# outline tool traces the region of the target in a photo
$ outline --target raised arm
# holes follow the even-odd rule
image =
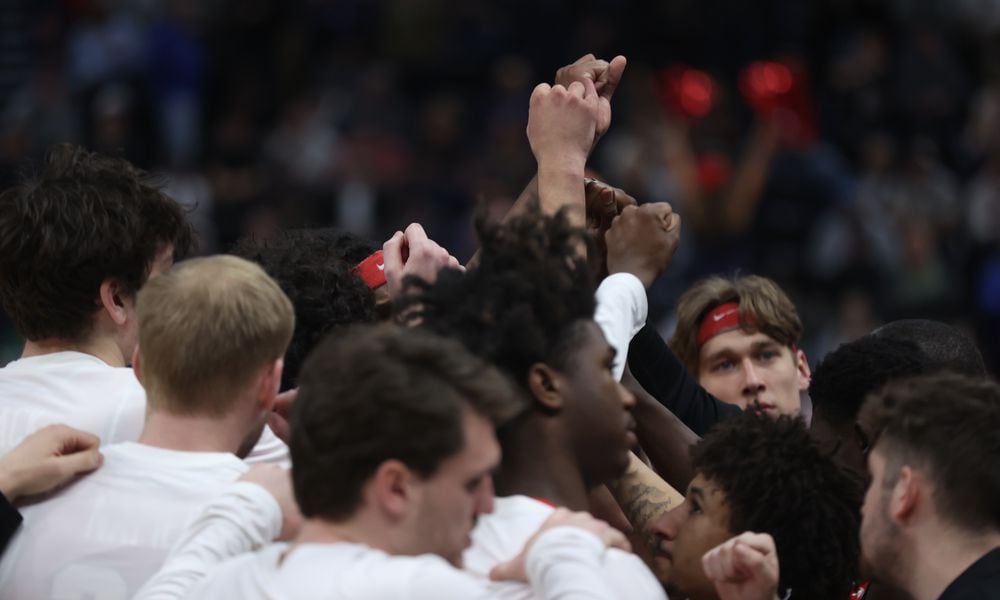
[[[404,291],[407,281],[411,278],[419,279],[429,284],[434,283],[441,271],[446,268],[464,270],[457,259],[435,241],[429,238],[422,226],[418,223],[412,223],[403,231],[398,231],[383,244],[383,268],[389,297],[394,300]]]
[[[667,483],[635,455],[630,454],[630,463],[625,473],[616,481],[607,486],[630,522],[634,530],[650,548],[655,541],[651,525],[665,513],[680,505],[683,501],[683,495]]]
[[[647,314],[646,290],[667,266],[679,242],[680,220],[667,203],[652,203],[639,206],[625,205],[620,214],[614,218],[604,237],[607,249],[606,268],[609,274],[598,287],[595,319],[608,342],[616,351],[614,373],[616,379],[620,379],[624,370],[629,346],[633,336],[645,325]]]
[[[530,145],[537,162],[539,206],[543,214],[553,214],[565,209],[572,225],[582,228],[586,225],[584,185],[584,173],[587,157],[595,139],[598,110],[598,97],[593,81],[584,78],[583,83],[573,82],[567,87],[542,83],[535,87],[530,100],[527,133]]]
[[[574,82],[593,81],[598,95],[598,108],[594,139],[591,147],[591,151],[610,126],[612,116],[611,101],[626,67],[626,59],[622,56],[617,56],[609,62],[597,58],[592,54],[587,54],[576,61],[559,69],[555,75],[554,84],[567,88]],[[538,182],[537,175],[531,179],[503,219],[507,220],[521,213],[530,206],[538,206]]]
[[[677,417],[655,399],[639,385],[627,370],[622,384],[636,397],[636,404],[632,411],[636,421],[636,433],[642,448],[656,472],[674,488],[678,490],[685,490],[693,477],[690,461],[689,448],[700,439]]]
[[[702,388],[676,357],[656,330],[647,324],[632,338],[628,355],[628,365],[637,382],[653,397],[676,416],[698,436],[704,435],[715,423],[742,412],[739,407],[720,401]]]

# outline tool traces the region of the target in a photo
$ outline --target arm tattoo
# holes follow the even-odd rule
[[[649,545],[656,539],[651,529],[653,523],[664,514],[673,508],[674,502],[672,497],[663,489],[654,485],[659,479],[650,472],[643,472],[633,463],[619,480],[608,486],[630,523]],[[655,480],[651,481],[649,475],[653,475]]]

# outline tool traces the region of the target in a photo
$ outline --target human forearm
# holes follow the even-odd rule
[[[633,338],[629,349],[628,364],[630,370],[639,384],[697,435],[703,435],[717,423],[742,412],[739,407],[722,402],[707,392],[684,367],[657,332],[647,324]]]
[[[538,175],[536,174],[531,179],[505,215],[502,221],[506,222],[532,208],[537,208],[539,205],[539,196]]]
[[[700,439],[682,421],[650,395],[627,373],[623,383],[636,398],[633,414],[636,420],[636,433],[643,449],[656,472],[674,488],[680,490],[686,489],[688,484],[693,477],[690,461],[689,448]]]
[[[624,474],[616,481],[607,486],[610,490],[636,532],[640,534],[647,545],[651,546],[655,540],[652,530],[652,525],[661,516],[683,502],[683,495],[676,490],[647,466],[634,454],[630,454],[630,463]]]
[[[552,215],[564,209],[572,227],[584,228],[586,224],[585,203],[585,182],[584,178],[585,156],[573,156],[569,152],[551,158],[539,157],[537,180],[538,194],[538,204],[542,215]]]
[[[212,502],[190,526],[171,551],[162,567],[139,591],[134,600],[173,600],[183,598],[216,565],[231,557],[254,550],[275,539],[282,530],[282,511],[277,501],[263,488],[252,483],[238,482]]]

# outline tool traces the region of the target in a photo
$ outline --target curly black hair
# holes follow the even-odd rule
[[[194,246],[194,233],[180,206],[160,190],[160,181],[120,158],[99,155],[69,143],[52,146],[40,171],[0,194],[0,301],[20,334],[30,340],[54,338],[77,341],[88,336],[92,328],[92,316],[99,306],[99,291],[103,280],[113,279],[130,295],[138,291],[148,278],[150,267],[161,251],[172,244],[175,258],[184,257]]]
[[[869,334],[841,345],[822,359],[813,372],[809,390],[815,413],[832,422],[842,425],[854,423],[866,397],[881,388],[888,382],[897,378],[922,374],[932,367],[923,351],[911,341]]]
[[[380,243],[375,242],[348,232],[331,228],[319,228],[309,230],[317,237],[318,241],[328,244],[332,252],[352,266],[356,266],[382,247]]]
[[[285,357],[285,365],[282,378],[282,388],[287,389],[296,385],[300,368],[307,355],[331,329],[343,325],[376,321],[374,293],[350,270],[378,248],[375,244],[348,233],[328,228],[288,230],[282,231],[272,239],[246,237],[238,241],[231,253],[258,263],[274,279],[293,303],[296,317],[294,334]]]
[[[723,489],[730,514],[730,530],[734,532],[752,531],[769,533],[775,540],[780,566],[780,586],[782,590],[792,589],[793,597],[814,600],[842,600],[850,594],[853,582],[858,579],[861,486],[835,463],[810,436],[803,421],[798,417],[784,416],[773,419],[748,412],[719,424],[691,449],[692,469]]]
[[[581,320],[592,319],[595,311],[595,286],[592,274],[577,250],[588,243],[585,231],[571,227],[563,211],[551,216],[541,216],[536,209],[501,224],[488,224],[481,212],[475,222],[482,249],[478,265],[465,274],[452,270],[444,270],[430,287],[418,281],[408,282],[407,292],[397,304],[398,312],[411,322],[418,322],[438,333],[459,339],[473,352],[493,362],[523,389],[527,388],[527,374],[532,364],[545,363],[557,369],[563,368],[579,338]]]

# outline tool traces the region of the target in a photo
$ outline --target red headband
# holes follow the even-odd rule
[[[739,306],[738,302],[729,302],[717,306],[705,316],[699,327],[697,338],[697,346],[700,348],[710,339],[726,331],[739,328],[741,325]]]
[[[351,273],[357,276],[371,289],[378,288],[386,283],[384,269],[383,250],[378,250],[352,269]]]

